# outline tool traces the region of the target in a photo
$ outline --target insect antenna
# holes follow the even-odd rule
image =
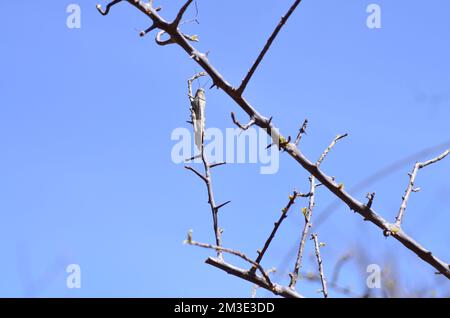
[[[205,88],[205,86],[209,84],[210,82],[210,78],[208,78],[208,79],[203,86],[200,87]]]

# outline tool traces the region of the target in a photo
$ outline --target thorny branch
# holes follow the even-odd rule
[[[206,71],[213,81],[213,85],[221,89],[242,108],[257,126],[265,130],[272,139],[273,143],[277,143],[282,140],[286,140],[281,134],[270,119],[261,115],[247,100],[243,98],[242,94],[249,80],[288,17],[293,13],[301,0],[295,1],[288,12],[281,20],[279,24],[269,39],[265,47],[261,52],[257,60],[250,70],[246,77],[238,89],[231,86],[209,61],[206,54],[201,53],[190,44],[191,39],[187,38],[178,28],[179,23],[183,14],[192,1],[188,1],[181,9],[173,22],[169,23],[162,18],[151,4],[138,0],[125,0],[152,20],[154,26],[164,31],[170,36],[171,42],[177,44]],[[312,162],[299,150],[295,144],[288,142],[282,142],[280,147],[328,189],[351,209],[359,214],[366,220],[374,224],[382,230],[384,234],[393,237],[423,260],[432,266],[443,275],[450,279],[450,265],[439,259],[409,236],[401,229],[390,223],[383,218],[372,209],[355,198],[345,191],[344,187],[333,179],[322,172],[317,164]],[[207,262],[237,276],[241,275],[240,271],[209,258]],[[101,14],[107,15],[112,6],[122,1],[114,0],[108,4],[104,12],[99,4],[97,8]]]
[[[219,210],[232,201],[227,201],[224,203],[216,206],[212,184],[212,181],[210,169],[221,165],[226,163],[223,162],[210,164],[207,160],[204,149],[204,137],[203,134],[201,138],[200,157],[203,163],[204,171],[204,175],[192,167],[186,165],[185,168],[195,173],[205,184],[207,189],[208,195],[208,202],[210,206],[213,220],[213,226],[215,237],[217,249],[216,248],[218,258],[222,258],[221,241],[221,237],[222,231],[219,227],[218,220],[218,216]],[[194,98],[192,92],[192,82],[196,79],[207,74],[202,72],[195,75],[188,80],[188,91],[189,99],[192,103]],[[187,160],[195,159],[197,157],[194,157]]]
[[[274,223],[274,227],[271,233],[266,241],[262,250],[258,250],[258,256],[255,261],[256,264],[260,264],[260,263],[273,239],[274,238],[277,231],[283,221],[287,216],[287,214],[292,205],[294,204],[297,197],[302,196],[304,197],[308,195],[298,193],[298,192],[294,190],[292,195],[290,197],[289,195],[289,200],[287,204],[282,210],[280,217],[277,222]],[[255,266],[254,268],[253,266],[252,271],[256,270]]]

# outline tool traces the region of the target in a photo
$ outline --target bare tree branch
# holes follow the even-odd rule
[[[359,214],[366,220],[374,224],[382,230],[385,235],[389,234],[414,253],[423,260],[432,266],[443,275],[450,279],[450,269],[448,264],[435,256],[400,229],[397,231],[391,231],[392,225],[374,211],[345,191],[342,185],[337,183],[330,177],[321,171],[317,165],[312,162],[293,144],[286,143],[281,145],[284,150],[298,163],[351,209]],[[157,27],[165,31],[171,36],[172,40],[187,52],[188,56],[192,57],[210,76],[213,81],[213,85],[221,89],[235,101],[247,114],[251,118],[255,120],[255,124],[261,128],[265,129],[266,133],[271,137],[273,142],[277,142],[282,139],[285,140],[269,119],[263,116],[246,100],[242,96],[237,90],[233,88],[211,64],[206,55],[201,53],[193,47],[178,29],[171,28],[169,24],[153,9],[148,7],[144,2],[137,0],[126,0],[149,17]]]
[[[342,134],[344,135],[340,135],[336,136],[329,146],[327,147],[318,160],[317,163],[318,167],[320,165],[329,152],[336,144],[340,139],[344,138],[349,135],[347,134]]]
[[[226,164],[226,162],[220,162],[216,163],[210,164],[210,168],[212,168],[220,166]]]

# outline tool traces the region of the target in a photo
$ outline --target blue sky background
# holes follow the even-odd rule
[[[189,114],[186,81],[198,68],[178,46],[156,47],[153,34],[141,39],[137,33],[148,26],[148,19],[127,3],[118,4],[106,18],[98,14],[93,1],[46,1],[0,1],[0,210],[0,296],[57,297],[121,296],[126,297],[202,297],[250,296],[252,285],[202,263],[213,252],[181,244],[188,230],[193,228],[196,241],[213,242],[210,213],[203,184],[192,174],[171,161],[171,131],[184,126]],[[246,97],[263,115],[272,116],[285,135],[295,135],[304,118],[309,118],[308,134],[300,145],[303,153],[315,160],[336,134],[348,132],[350,136],[340,142],[322,165],[325,172],[343,182],[348,189],[389,164],[422,149],[450,141],[450,80],[449,1],[435,0],[419,6],[408,1],[304,0],[276,41],[245,92]],[[227,165],[214,170],[214,186],[218,201],[233,200],[221,213],[224,244],[254,256],[265,240],[293,188],[307,193],[309,176],[283,153],[278,174],[261,176],[258,164]],[[322,250],[326,275],[330,277],[336,260],[350,250],[358,255],[343,270],[339,283],[361,293],[365,280],[365,265],[373,263],[392,267],[403,292],[425,289],[428,295],[449,296],[449,281],[434,275],[434,269],[392,239],[385,239],[379,230],[341,204],[317,230],[326,246]],[[184,25],[187,32],[200,35],[199,50],[210,51],[209,59],[228,80],[237,86],[275,26],[292,1],[198,1],[200,25]],[[450,185],[449,180],[450,162],[449,158],[420,172],[416,184],[423,189],[411,197],[404,224],[405,230],[446,262],[450,260]],[[286,257],[299,237],[303,222],[300,209],[308,203],[299,199],[268,253],[263,266],[280,268],[276,277],[285,283],[294,260]],[[384,217],[394,221],[414,160],[355,194],[362,200],[367,192],[377,192],[374,208]],[[234,110],[244,122],[245,116],[222,91],[211,90],[207,92],[207,126],[223,129],[232,127],[229,112]],[[366,28],[366,6],[372,2],[382,6],[382,29],[373,30]],[[67,289],[65,267],[73,263],[81,265],[82,289]],[[71,2],[81,5],[81,29],[68,29],[66,8]],[[326,189],[318,188],[315,217],[335,199]],[[183,1],[156,1],[164,7],[161,14],[170,20]],[[318,297],[319,283],[299,282],[298,290],[307,296]],[[316,269],[312,246],[308,241],[304,268],[308,271]],[[416,160],[426,160],[444,151],[444,147]],[[260,296],[270,295],[263,291],[257,291]],[[332,297],[341,295],[331,290]],[[194,17],[192,9],[186,17]]]

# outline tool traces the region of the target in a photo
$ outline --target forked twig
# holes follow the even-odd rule
[[[418,192],[421,188],[414,188],[414,184],[419,170],[427,166],[437,162],[445,158],[450,152],[450,148],[440,155],[432,159],[425,162],[417,162],[414,167],[411,173],[409,174],[410,178],[407,188],[404,195],[402,199],[402,203],[399,210],[396,220],[395,225],[400,228],[403,218],[407,205],[411,192]]]

